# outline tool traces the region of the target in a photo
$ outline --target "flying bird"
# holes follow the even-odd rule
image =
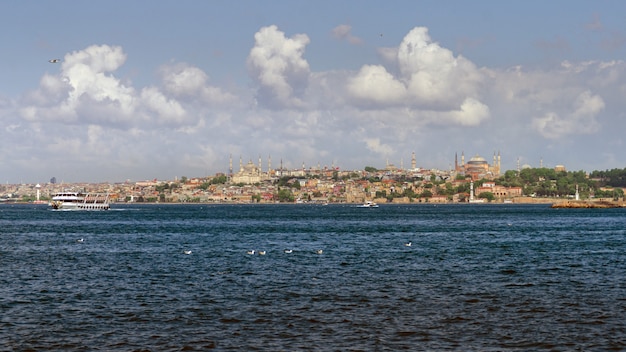
[[[49,63],[59,63],[60,61],[60,59],[53,59],[49,60]]]

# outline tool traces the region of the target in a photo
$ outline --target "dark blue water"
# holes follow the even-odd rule
[[[115,206],[108,212],[54,212],[41,205],[0,205],[0,350],[23,351],[58,350],[144,351],[259,350],[281,351],[482,350],[622,350],[626,348],[626,209],[556,210],[544,205],[383,205],[377,209],[364,209],[346,205],[223,205]],[[247,255],[250,249],[267,251],[266,255]]]

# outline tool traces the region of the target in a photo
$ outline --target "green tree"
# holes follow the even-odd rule
[[[481,192],[478,196],[478,198],[485,199],[486,199],[490,202],[494,200],[495,198],[494,194],[491,192]]]
[[[281,189],[278,192],[277,199],[278,197],[279,202],[294,202],[295,198],[293,194],[290,189],[283,189],[285,188]]]
[[[367,166],[363,169],[367,172],[376,172],[378,171],[375,167],[369,166]]]

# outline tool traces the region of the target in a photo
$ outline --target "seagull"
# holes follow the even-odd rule
[[[184,254],[189,255],[193,252],[190,250],[184,250]]]
[[[404,244],[406,247],[411,247],[412,246],[412,242],[408,242]]]
[[[290,254],[293,253],[293,250],[291,249],[286,249],[285,248],[284,253]]]
[[[266,253],[266,251],[259,251],[258,254],[261,255],[265,255]]]
[[[84,238],[81,238],[79,239],[75,242],[82,243],[84,242]]]
[[[323,254],[323,250],[322,249],[318,249],[317,251],[316,249],[316,254],[321,254],[319,255]]]
[[[252,255],[253,255],[257,252],[254,250],[249,250],[248,249],[247,254]]]
[[[59,63],[60,61],[60,59],[53,59],[49,60],[49,63]]]

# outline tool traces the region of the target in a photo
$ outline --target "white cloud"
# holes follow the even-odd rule
[[[332,36],[340,40],[346,40],[351,44],[358,45],[363,44],[363,40],[359,37],[355,36],[351,33],[352,27],[349,25],[343,24],[333,28],[332,32]]]
[[[460,56],[456,57],[448,50],[431,41],[426,28],[417,26],[405,36],[395,54],[399,73],[396,77],[382,65],[364,65],[357,74],[348,79],[346,88],[356,104],[370,109],[387,109],[393,107],[409,109],[405,116],[410,117],[412,123],[417,125],[432,124],[447,124],[469,126],[477,126],[490,117],[490,108],[479,98],[483,75],[471,62]],[[391,51],[385,50],[387,58]]]
[[[162,94],[157,88],[153,87],[143,88],[140,97],[144,103],[146,108],[155,115],[159,116],[158,122],[161,123],[179,125],[185,123],[185,110],[178,102],[172,99],[169,99]]]
[[[590,134],[598,131],[599,127],[596,117],[605,107],[603,99],[597,95],[592,95],[590,91],[585,91],[578,96],[573,103],[570,111],[562,116],[554,112],[548,112],[542,116],[533,119],[533,127],[546,138],[555,139],[574,134]]]
[[[405,101],[407,92],[404,84],[394,78],[383,66],[375,65],[364,65],[356,75],[348,80],[347,85],[347,89],[354,97],[367,105],[381,106],[380,107],[397,105]]]
[[[202,103],[209,104],[227,104],[235,101],[236,97],[229,93],[223,92],[221,88],[209,85],[209,76],[205,72],[198,68],[184,63],[179,63],[174,65],[165,65],[160,68],[160,72],[163,82],[163,86],[164,90],[182,99],[187,98],[198,98]]]
[[[392,147],[386,144],[382,144],[379,138],[370,138],[365,140],[366,145],[367,149],[383,156],[388,156],[392,155],[394,151]]]
[[[302,107],[304,103],[301,98],[309,80],[310,71],[308,62],[302,57],[306,46],[310,41],[308,36],[304,34],[298,34],[288,38],[274,25],[262,28],[254,35],[255,45],[251,50],[247,61],[249,70],[252,77],[258,84],[257,99],[261,105],[281,108]]]

